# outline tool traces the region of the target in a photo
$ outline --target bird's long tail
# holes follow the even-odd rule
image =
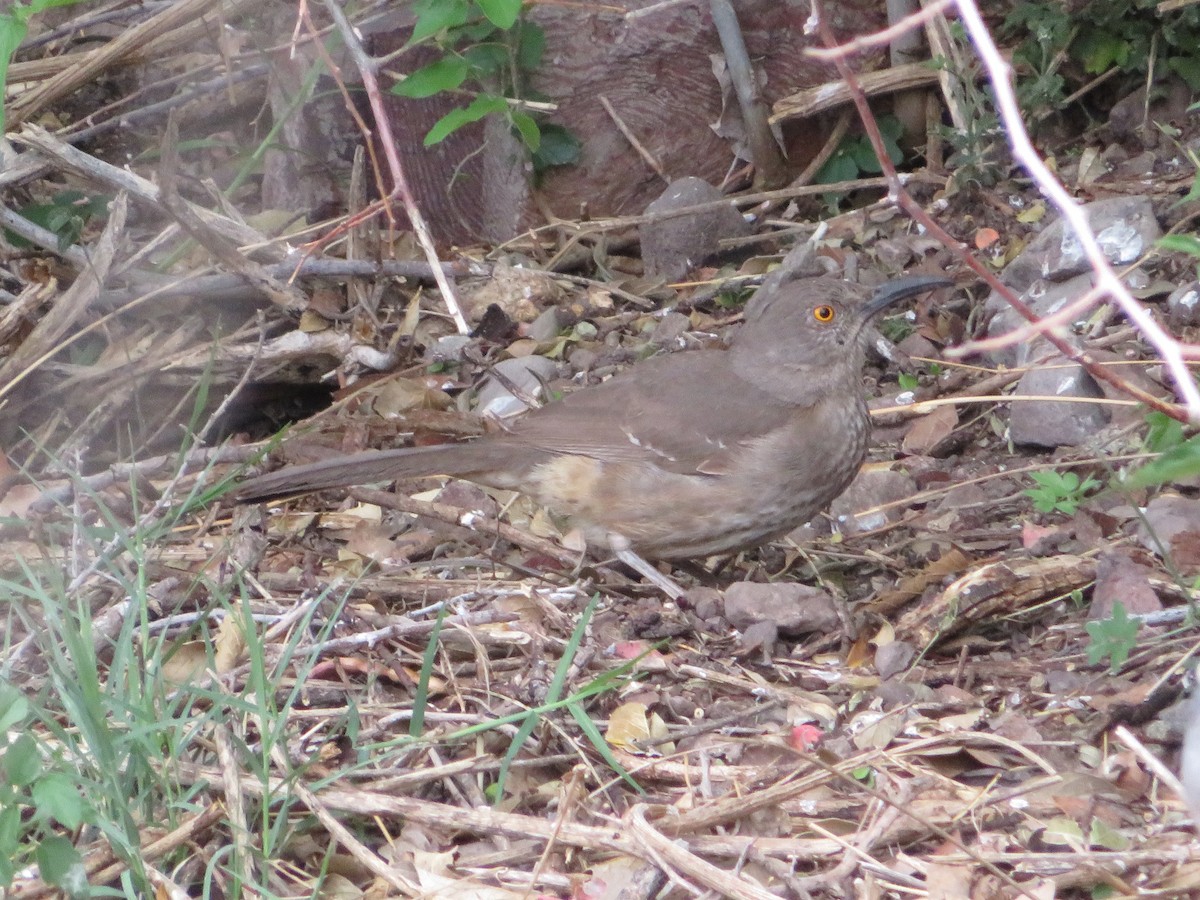
[[[488,459],[494,460],[496,448],[487,446],[490,441],[377,451],[368,451],[310,464],[286,467],[270,473],[249,479],[240,484],[234,495],[235,500],[244,503],[258,502],[294,496],[319,490],[433,475],[465,476],[487,468]]]

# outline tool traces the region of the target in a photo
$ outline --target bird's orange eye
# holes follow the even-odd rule
[[[835,311],[833,307],[828,305],[822,305],[817,307],[813,311],[813,316],[819,322],[824,323],[828,323],[834,320],[835,316]]]

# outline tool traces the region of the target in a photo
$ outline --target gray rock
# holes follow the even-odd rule
[[[1090,274],[1082,274],[1061,282],[1052,282],[1036,279],[1025,291],[1021,299],[1041,318],[1056,313],[1091,289],[1093,282]],[[988,355],[991,362],[996,365],[1025,366],[1054,351],[1048,341],[1041,337],[991,351]],[[989,324],[988,337],[994,337],[1008,333],[1024,326],[1027,320],[1000,299],[1004,306],[994,316]],[[1086,320],[1088,313],[1083,311],[1074,323],[1064,323],[1063,331]]]
[[[1170,391],[1152,374],[1158,367],[1157,361],[1140,361],[1135,353],[1127,351],[1121,354],[1105,349],[1095,348],[1088,351],[1093,361],[1101,365],[1115,365],[1123,380],[1150,395],[1164,399],[1171,397]],[[1110,424],[1123,428],[1143,421],[1146,413],[1142,405],[1118,405],[1110,405]],[[1127,401],[1130,397],[1108,382],[1100,380],[1099,385],[1109,400]]]
[[[1176,329],[1189,326],[1200,325],[1200,282],[1193,281],[1178,288],[1170,294],[1167,300],[1167,306],[1170,325]]]
[[[1113,137],[1120,139],[1128,138],[1147,128],[1151,123],[1181,121],[1186,120],[1191,100],[1191,92],[1184,80],[1173,76],[1164,83],[1157,85],[1148,100],[1146,87],[1140,87],[1114,105],[1109,113],[1108,125]]]
[[[751,228],[730,202],[699,213],[648,222],[639,229],[646,274],[651,277],[675,281],[718,251],[720,239],[748,234]],[[723,199],[723,195],[716,188],[699,178],[687,177],[673,181],[661,195],[647,206],[646,213],[652,215]]]
[[[1152,176],[1159,157],[1157,153],[1147,150],[1120,164],[1117,168],[1115,173],[1118,177],[1127,179],[1146,178]]]
[[[895,507],[888,510],[875,510],[880,506],[909,497],[918,492],[913,478],[905,472],[888,469],[871,470],[867,469],[859,473],[846,491],[832,502],[830,513],[844,533],[851,534],[878,528],[899,518],[903,511],[903,507]]]
[[[1084,212],[1105,256],[1113,265],[1124,266],[1134,262],[1161,237],[1162,233],[1154,213],[1150,197],[1110,197],[1084,206]],[[1020,256],[1030,253],[1036,255],[1041,261],[1041,277],[1055,282],[1085,272],[1089,267],[1078,238],[1066,226],[1064,220],[1058,220],[1039,235]]]
[[[542,392],[542,383],[557,376],[557,363],[546,357],[533,355],[526,357],[503,359],[492,368],[508,380],[523,393],[532,397],[539,397]],[[478,392],[478,411],[480,415],[503,419],[526,411],[530,407],[497,378],[489,376]]]
[[[686,332],[692,328],[690,317],[681,313],[672,311],[667,313],[656,322],[650,337],[650,343],[658,347],[676,346]]]
[[[1144,547],[1160,557],[1168,556],[1173,564],[1188,575],[1200,570],[1200,500],[1173,494],[1163,494],[1153,499],[1143,510],[1144,520],[1139,528],[1139,539]]]
[[[429,351],[428,356],[430,362],[461,362],[466,348],[474,341],[469,335],[451,334],[440,337]]]
[[[1095,201],[1082,207],[1091,229],[1096,235],[1110,262],[1116,265],[1130,264],[1162,235],[1149,197],[1123,196]],[[1004,282],[1015,289],[1024,292],[1038,278],[1049,281],[1060,281],[1086,271],[1088,267],[1077,239],[1061,217],[1046,227],[1006,268],[1003,278]]]
[[[1037,399],[1012,403],[1010,415],[1010,436],[1015,444],[1046,447],[1071,446],[1082,444],[1109,422],[1109,410],[1101,404]],[[1091,376],[1078,365],[1060,356],[1047,361],[1044,366],[1032,369],[1021,378],[1015,392],[1018,396],[1059,397],[1099,399],[1104,397],[1104,393]]]
[[[1088,264],[1079,241],[1060,218],[1048,226],[1009,264],[1002,276],[1004,283],[1021,295],[1040,316],[1080,296],[1091,287]],[[1087,204],[1084,208],[1089,224],[1109,262],[1117,266],[1126,266],[1136,260],[1163,235],[1148,197],[1112,197]],[[986,308],[994,317],[988,332],[990,337],[1006,333],[1024,321],[996,292],[987,299]],[[1015,348],[1006,348],[993,357],[994,363],[1011,365],[1016,355]]]
[[[548,344],[559,336],[561,332],[571,324],[574,317],[567,311],[557,306],[552,306],[545,309],[527,328],[526,336],[541,344]]]
[[[831,596],[819,588],[797,583],[769,583],[735,582],[724,591],[724,617],[736,628],[743,631],[758,622],[773,622],[780,633],[791,636],[840,628],[840,621],[835,604]]]
[[[886,680],[906,670],[917,654],[917,648],[905,641],[891,641],[879,647],[875,656],[875,664],[881,678]]]
[[[929,340],[918,332],[913,332],[906,337],[897,345],[897,349],[907,357],[916,357],[937,359],[940,353],[937,347]]]

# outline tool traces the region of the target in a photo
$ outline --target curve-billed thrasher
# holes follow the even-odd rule
[[[245,503],[352,484],[440,474],[456,476],[494,487],[520,490],[579,526],[590,544],[659,559],[703,557],[757,546],[806,522],[846,488],[864,461],[871,422],[861,388],[866,322],[896,301],[951,283],[943,278],[909,277],[884,284],[867,300],[864,287],[826,277],[791,282],[753,298],[728,350],[708,349],[649,358],[607,381],[530,412],[509,429],[465,443],[365,452],[277,471],[243,482],[235,496]]]

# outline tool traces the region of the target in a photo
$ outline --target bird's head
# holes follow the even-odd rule
[[[857,390],[863,364],[867,323],[883,310],[901,300],[951,283],[947,279],[916,276],[889,281],[870,294],[862,286],[833,278],[821,277],[788,282],[764,297],[755,296],[748,306],[745,323],[730,343],[731,362],[738,374],[784,400],[807,404],[834,390]]]

